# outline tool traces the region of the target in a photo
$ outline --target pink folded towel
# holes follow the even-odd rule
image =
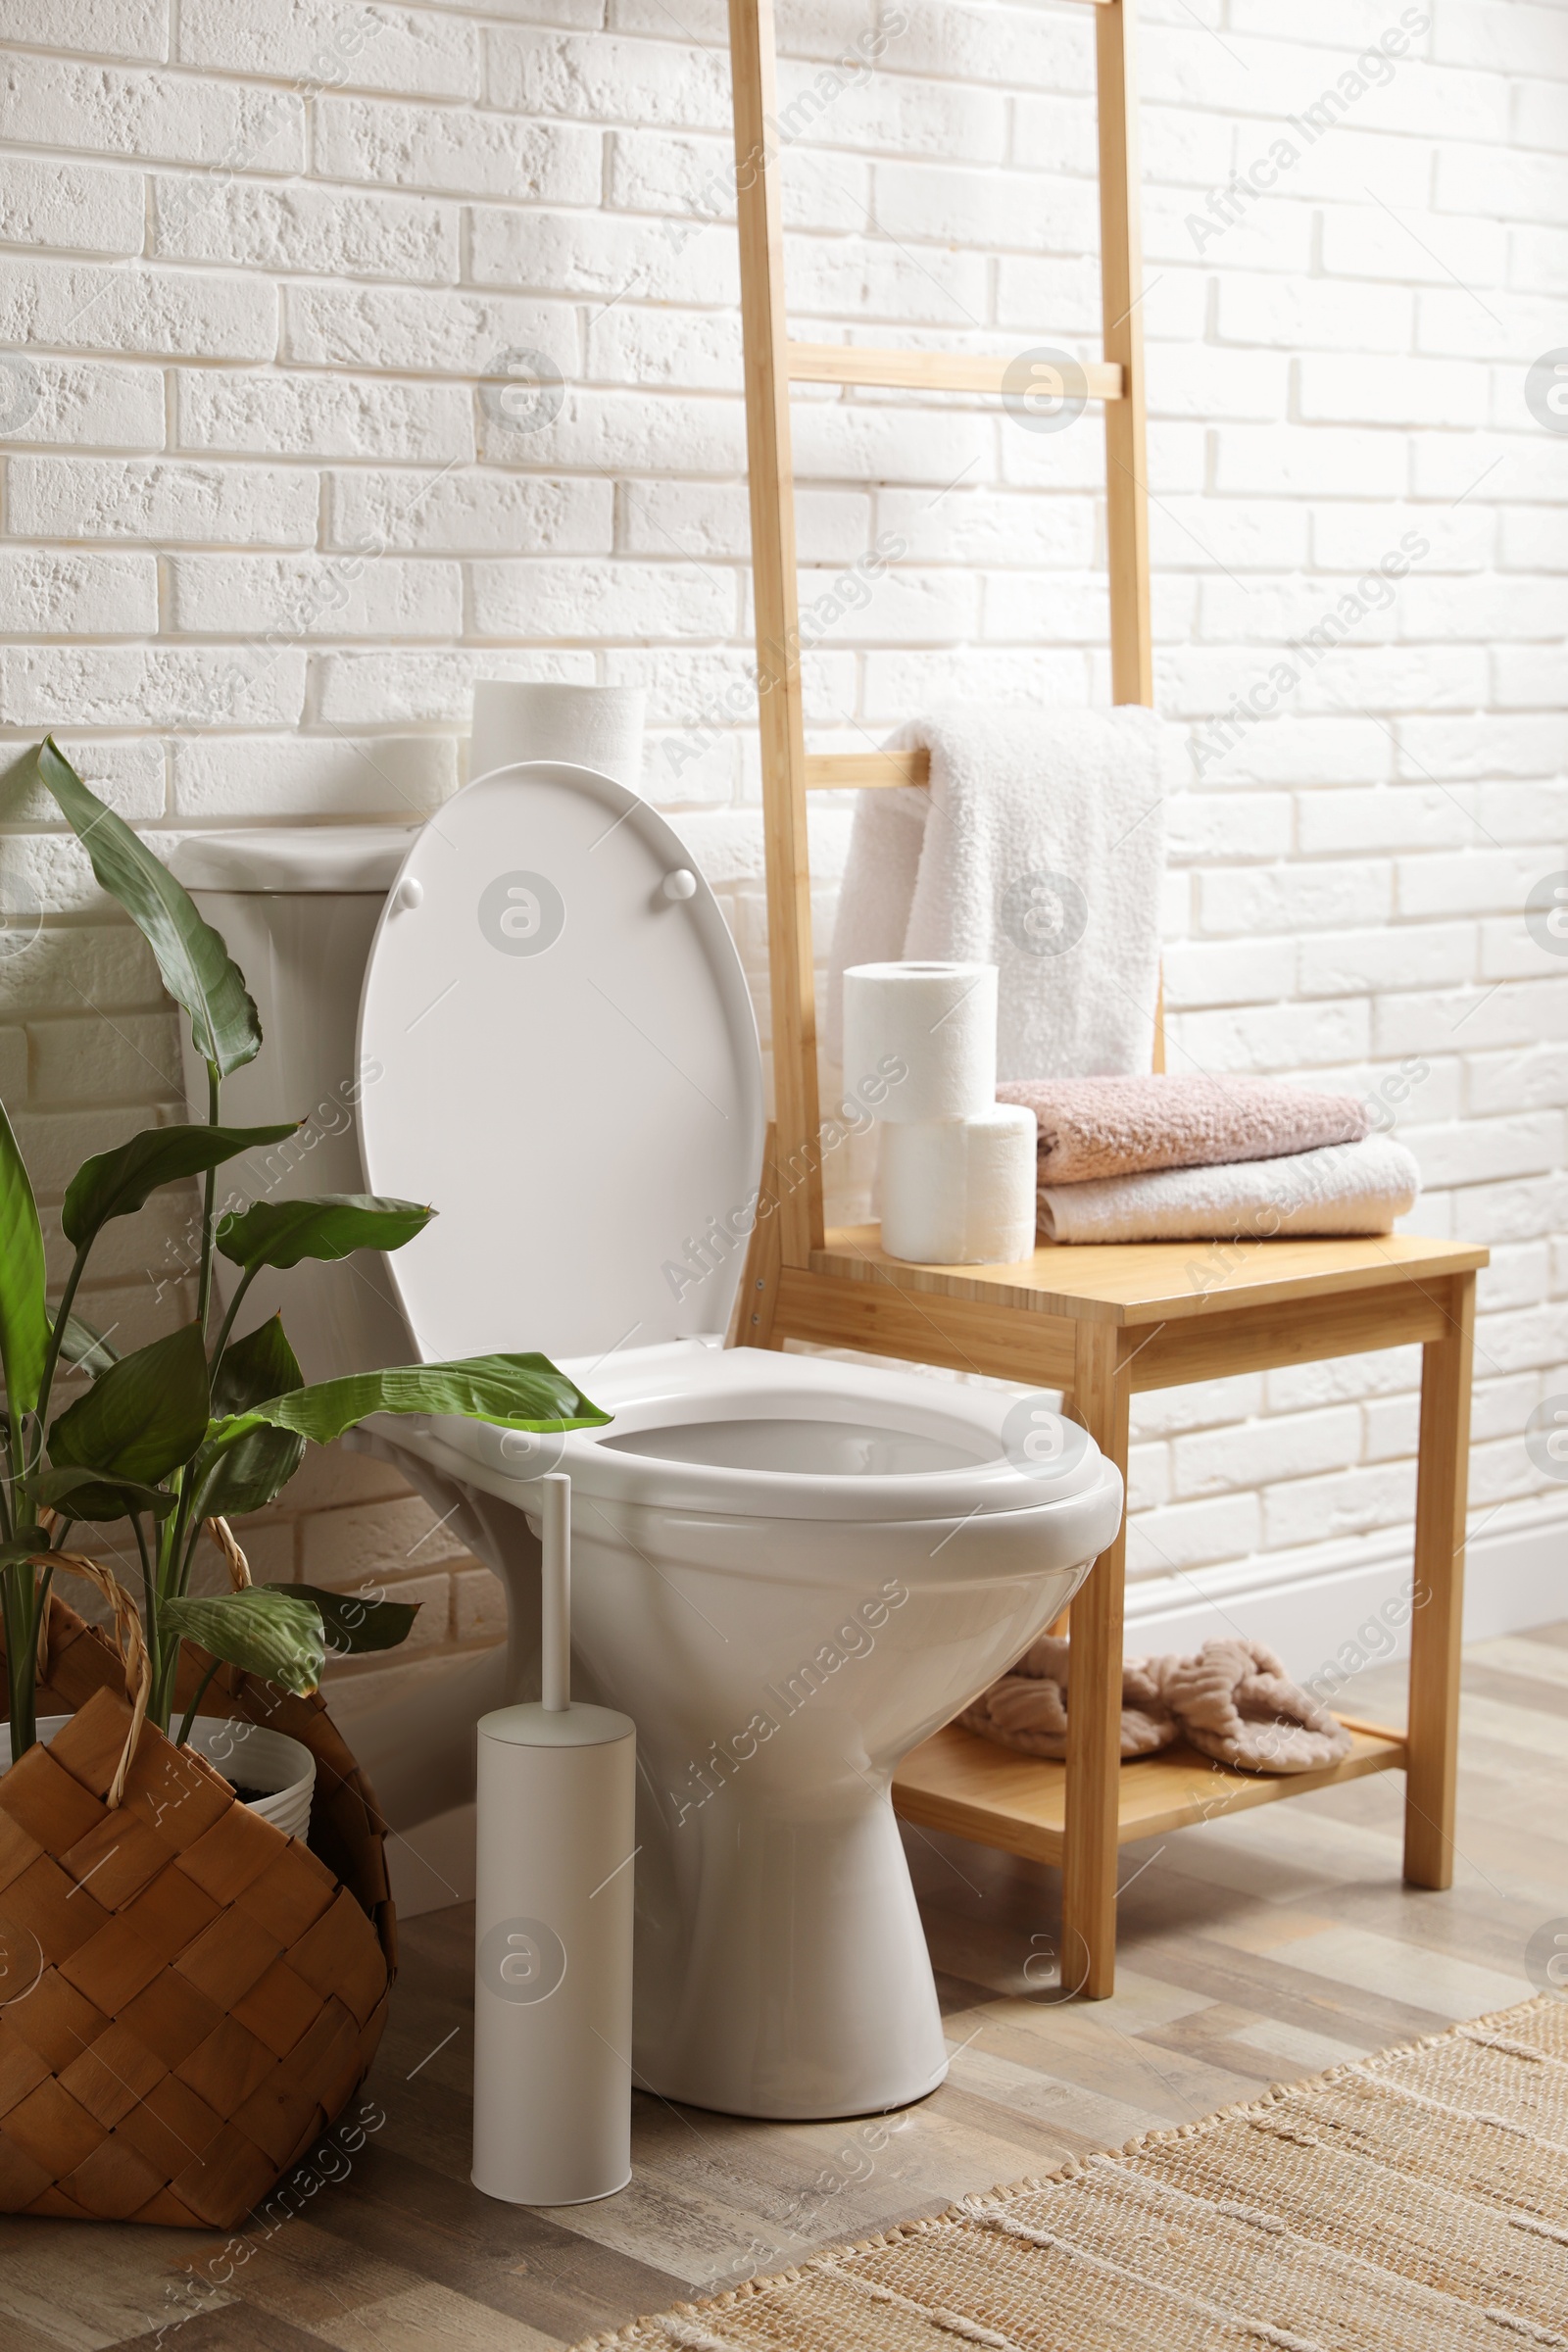
[[[1355,1096],[1320,1093],[1274,1080],[1156,1075],[1013,1081],[998,1087],[999,1100],[1034,1110],[1039,1125],[1039,1182],[1054,1186],[1141,1172],[1272,1158],[1363,1139],[1369,1126],[1365,1104]]]

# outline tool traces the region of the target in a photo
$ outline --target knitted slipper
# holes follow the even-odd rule
[[[1287,1677],[1281,1661],[1260,1642],[1232,1637],[1209,1641],[1195,1657],[1153,1661],[1160,1695],[1178,1718],[1181,1734],[1200,1750],[1234,1767],[1272,1774],[1301,1773],[1332,1765],[1350,1754],[1352,1739],[1338,1720]]]
[[[1067,1692],[1070,1643],[1065,1638],[1042,1635],[1009,1673],[989,1688],[957,1720],[960,1726],[1003,1745],[1042,1757],[1064,1760],[1067,1750]],[[1173,1661],[1124,1660],[1120,1750],[1123,1759],[1149,1754],[1172,1744],[1179,1735],[1176,1720],[1161,1696],[1153,1669]]]

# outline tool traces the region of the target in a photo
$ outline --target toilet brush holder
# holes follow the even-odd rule
[[[472,2183],[489,2196],[514,2204],[550,2206],[586,2202],[614,2193],[630,2180],[630,2128],[635,1777],[635,1726],[625,1714],[569,1701],[569,1478],[553,1473],[543,1479],[543,1699],[489,1712],[478,1723],[473,2139]]]

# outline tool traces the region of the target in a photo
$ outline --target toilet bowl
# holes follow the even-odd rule
[[[595,1432],[533,1436],[457,1419],[372,1421],[363,1442],[401,1465],[505,1581],[509,1603],[508,1695],[530,1695],[537,1617],[536,1481],[559,1466],[574,1480],[574,1687],[638,1724],[636,2081],[666,2097],[748,2116],[806,2119],[883,2110],[934,2088],[947,2064],[936,1994],[889,1792],[897,1763],[1008,1665],[1065,1603],[1120,1523],[1121,1478],[1047,1396],[892,1368],[719,1346],[757,1206],[762,1112],[760,1056],[745,978],[720,911],[668,823],[623,787],[584,770],[539,761],[479,778],[416,836],[362,848],[301,834],[187,844],[177,865],[250,978],[270,1035],[354,1070],[354,1116],[333,1148],[356,1152],[357,1183],[294,1165],[262,1180],[277,1192],[367,1189],[434,1201],[441,1213],[403,1253],[375,1262],[363,1298],[310,1267],[281,1279],[279,1302],[312,1378],[388,1360],[392,1316],[419,1359],[539,1348],[614,1417]],[[224,1116],[259,1121],[288,1102],[291,1073],[264,1057],[225,1086]],[[369,928],[365,899],[380,899],[354,1027],[340,968]],[[455,1721],[429,1783],[450,1803],[452,1750],[471,1742],[471,1719]]]
[[[618,1354],[596,1368],[592,1393],[615,1417],[605,1430],[545,1443],[443,1418],[416,1440],[421,1460],[463,1489],[530,1505],[530,1485],[547,1459],[573,1477],[574,1651],[585,1695],[633,1714],[639,1728],[635,2079],[666,2097],[745,2115],[797,2119],[861,2113],[914,2099],[942,2079],[947,2060],[935,1991],[889,1791],[898,1762],[1010,1663],[1065,1603],[1120,1520],[1121,1481],[1081,1431],[1063,1422],[1048,1468],[1006,1442],[1015,1392],[936,1382],[913,1373],[686,1342]],[[533,1608],[533,1562],[516,1559],[514,1609]],[[585,1383],[589,1363],[563,1366]]]

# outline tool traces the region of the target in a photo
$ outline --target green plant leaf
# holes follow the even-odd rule
[[[48,1345],[49,1325],[45,1302],[45,1267],[43,1239],[31,1185],[5,1109],[0,1105],[0,1362],[11,1411],[16,1417],[36,1406]]]
[[[43,1529],[34,1525],[18,1529],[12,1538],[0,1544],[0,1568],[24,1561],[36,1553],[45,1553],[49,1547],[49,1538]]]
[[[211,1406],[201,1326],[192,1322],[164,1339],[123,1357],[100,1376],[92,1388],[54,1421],[49,1436],[50,1460],[55,1467],[77,1466],[91,1469],[101,1479],[153,1483],[192,1457],[207,1432]]]
[[[204,921],[187,893],[137,835],[87,787],[50,736],[37,748],[36,772],[86,848],[98,883],[122,906],[151,946],[166,987],[190,1016],[197,1053],[223,1076],[254,1059],[263,1039],[255,1006],[220,934]]]
[[[170,1490],[125,1479],[106,1483],[92,1468],[63,1467],[45,1469],[33,1483],[36,1501],[74,1520],[105,1524],[145,1510],[160,1519],[173,1510],[179,1497]]]
[[[212,1404],[215,1414],[234,1414],[302,1387],[303,1375],[277,1313],[249,1333],[227,1345],[212,1381]]]
[[[314,1602],[320,1615],[329,1651],[335,1655],[360,1654],[393,1648],[407,1639],[421,1604],[373,1599],[307,1585],[261,1588],[294,1592]]]
[[[261,1508],[285,1488],[303,1461],[307,1440],[292,1432],[263,1426],[213,1457],[213,1467],[201,1492],[201,1515],[232,1517]],[[276,1315],[225,1348],[213,1382],[212,1402],[215,1415],[231,1416],[302,1386],[302,1373],[284,1333],[280,1316]]]
[[[137,1211],[155,1190],[217,1166],[252,1149],[284,1140],[298,1131],[299,1122],[247,1129],[196,1124],[143,1130],[121,1147],[88,1159],[80,1166],[66,1193],[61,1225],[68,1240],[80,1249],[107,1220]]]
[[[338,1260],[361,1249],[398,1250],[415,1237],[436,1213],[431,1208],[404,1200],[368,1196],[325,1196],[277,1201],[257,1201],[248,1210],[223,1218],[218,1230],[218,1248],[224,1256],[247,1270],[262,1266],[285,1271],[306,1259]]]
[[[362,1373],[297,1390],[216,1423],[208,1434],[210,1446],[220,1449],[235,1444],[257,1425],[290,1429],[323,1446],[370,1414],[451,1414],[527,1431],[564,1431],[606,1424],[612,1417],[596,1406],[545,1355],[531,1353],[487,1355],[449,1362]]]
[[[301,1696],[318,1688],[327,1654],[320,1616],[314,1602],[288,1591],[252,1587],[230,1594],[162,1601],[158,1608],[160,1630],[197,1642],[213,1656],[239,1667]]]
[[[199,1508],[202,1518],[219,1516],[231,1519],[263,1508],[281,1494],[298,1471],[306,1449],[306,1440],[292,1433],[269,1427],[254,1428],[234,1445],[204,1447],[196,1459],[196,1477],[201,1480]]]
[[[60,1349],[60,1361],[83,1370],[94,1379],[120,1358],[120,1351],[114,1348],[109,1338],[99,1333],[83,1319],[71,1312],[68,1316]],[[51,1314],[49,1327],[53,1330],[54,1318]]]

